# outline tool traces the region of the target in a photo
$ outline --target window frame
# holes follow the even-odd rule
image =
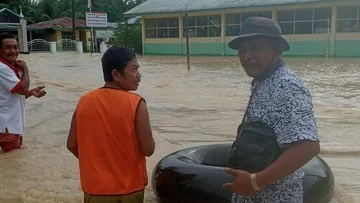
[[[180,27],[179,28],[180,22],[180,18],[178,17],[168,17],[164,18],[150,18],[145,20],[145,38],[148,39],[168,39],[166,38],[176,39],[180,37],[179,35],[179,31]],[[164,37],[159,37],[159,30],[166,30],[166,36]],[[148,31],[150,30],[155,31],[155,36],[153,37],[149,37],[148,35]],[[173,26],[170,26],[170,21],[172,20],[177,20],[177,27]],[[149,27],[148,26],[148,22],[152,20],[155,20],[155,26]],[[166,20],[166,26],[159,26],[159,21],[161,21],[162,20]],[[178,31],[174,33],[177,33],[174,37],[170,36],[170,30],[176,30]]]
[[[279,16],[281,12],[292,12],[293,14],[293,19],[285,20],[279,20],[278,18],[278,23],[280,26],[282,30],[282,34],[287,35],[292,35],[313,34],[322,34],[326,33],[329,34],[331,30],[332,12],[332,11],[331,7],[320,7],[318,8],[309,8],[303,9],[285,10],[281,10],[277,11],[277,16]],[[312,15],[311,19],[305,20],[297,20],[297,13],[300,13],[300,11],[308,11],[311,10],[312,14]],[[328,10],[330,15],[328,19],[317,19],[316,14],[316,10],[320,10],[321,9]],[[300,24],[304,24],[305,23],[311,23],[311,32],[301,32],[299,27]],[[317,32],[316,25],[319,23],[326,23],[327,25],[327,29],[326,27],[327,32]],[[292,24],[292,32],[284,32],[284,28],[283,24]]]
[[[192,21],[196,23],[190,25],[190,22],[188,28],[189,30],[189,37],[192,38],[204,38],[204,37],[208,38],[215,37],[221,37],[221,22],[222,22],[220,14],[215,15],[210,15],[194,16],[190,16],[186,17],[189,19],[183,18],[183,36],[186,36],[186,27],[187,23]],[[212,18],[218,18],[218,22],[219,21],[217,25],[211,24],[210,23],[210,19]],[[198,21],[202,18],[206,18],[206,24],[198,25]],[[211,28],[215,29],[218,33],[214,36],[211,36],[210,30],[212,29]],[[199,36],[198,33],[201,31],[203,31],[206,30],[206,34],[204,35]],[[201,28],[203,30],[198,30]],[[185,21],[188,20],[188,22]]]
[[[238,36],[239,34],[240,33],[234,34],[229,35],[228,32],[228,27],[233,27],[238,30],[239,33],[241,30],[241,26],[243,22],[244,22],[246,18],[244,20],[243,17],[245,15],[249,16],[247,17],[254,16],[259,16],[259,14],[264,14],[265,13],[269,14],[270,18],[268,19],[272,19],[272,11],[267,10],[263,11],[249,12],[233,13],[230,13],[225,15],[225,36],[228,37]],[[238,15],[240,19],[239,23],[232,24],[228,24],[228,16],[236,16]],[[251,14],[256,14],[254,15],[249,15]],[[264,15],[260,15],[262,16]]]
[[[360,32],[360,5],[356,5],[357,7],[357,14],[356,18],[339,18],[339,12],[340,14],[339,8],[349,8],[354,6],[342,6],[338,7],[337,12],[337,17],[336,21],[337,25],[336,32],[339,33],[355,33]],[[345,22],[348,21],[355,21],[355,31],[342,31],[340,26],[340,22]]]

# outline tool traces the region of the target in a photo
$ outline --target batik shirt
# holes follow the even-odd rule
[[[252,88],[252,95],[244,122],[260,121],[266,124],[273,129],[278,143],[283,150],[292,143],[303,140],[310,140],[317,141],[317,127],[312,108],[311,96],[309,92],[304,86],[303,82],[293,73],[280,58],[276,63],[269,67],[263,75],[253,81]],[[303,197],[302,179],[304,175],[303,170],[300,169],[286,177],[266,186],[250,197],[244,197],[234,194],[232,198],[232,203],[303,203]]]

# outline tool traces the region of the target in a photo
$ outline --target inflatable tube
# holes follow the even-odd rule
[[[151,181],[154,192],[160,203],[229,203],[231,196],[231,192],[223,188],[222,184],[228,182],[232,182],[233,178],[224,172],[224,168],[227,164],[228,158],[230,152],[231,144],[219,144],[217,145],[210,145],[190,148],[179,151],[169,155],[164,158],[158,163],[153,172]],[[303,167],[305,174],[303,179],[304,199],[304,203],[321,203],[329,202],[333,196],[334,188],[334,178],[331,170],[324,160],[319,157],[315,157]]]

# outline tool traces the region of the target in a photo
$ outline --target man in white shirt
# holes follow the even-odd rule
[[[19,53],[18,45],[16,39],[11,35],[3,32],[0,36],[0,146],[3,152],[5,153],[15,149],[19,149],[22,144],[22,137],[24,133],[25,119],[25,99],[31,96],[34,96],[38,98],[43,97],[46,93],[43,85],[29,90],[30,82],[27,64],[23,61],[17,60]]]

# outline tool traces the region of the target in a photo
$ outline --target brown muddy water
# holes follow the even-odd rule
[[[67,53],[47,54],[49,53],[22,55],[20,57],[28,62],[32,86],[45,84],[48,94],[42,99],[31,98],[27,100],[27,125],[23,149],[6,154],[0,154],[0,203],[11,203],[82,202],[82,198],[77,161],[66,149],[66,139],[72,114],[79,97],[87,91],[102,86],[101,55]],[[156,153],[147,161],[149,177],[156,163],[163,157],[171,152],[188,147],[209,144],[231,142],[235,137],[236,129],[242,117],[249,96],[250,80],[242,70],[236,57],[192,57],[191,70],[186,70],[185,57],[139,57],[142,80],[138,92],[147,100],[153,131],[157,144]],[[323,59],[301,58],[285,58],[285,60],[303,80],[312,93],[314,109],[317,119],[322,150],[321,155],[331,167],[335,175],[336,191],[334,202],[355,203],[360,201],[360,140],[358,136],[360,131],[360,59]],[[146,188],[146,202],[156,203],[150,185]]]

